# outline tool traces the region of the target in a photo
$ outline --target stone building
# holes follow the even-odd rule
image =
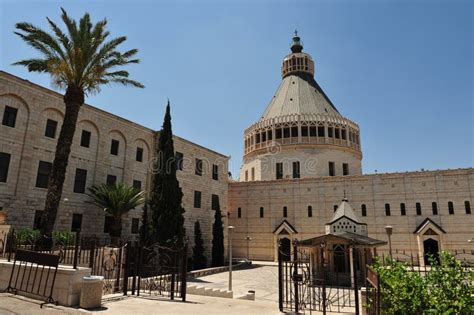
[[[35,227],[44,207],[48,175],[53,158],[64,110],[62,95],[7,73],[0,71],[0,113],[2,121],[0,125],[0,209],[8,211],[8,223],[16,227]],[[158,132],[85,104],[80,110],[78,122],[67,171],[62,197],[55,229],[62,231],[68,231],[80,229],[83,234],[107,235],[109,221],[102,210],[88,202],[87,187],[103,183],[122,182],[149,190],[152,174],[152,169],[158,138]],[[223,213],[227,213],[228,173],[228,157],[179,137],[175,136],[175,151],[180,161],[177,175],[184,193],[183,204],[185,211],[185,226],[188,234],[192,238],[195,219],[200,221],[206,249],[210,255],[214,214],[213,209],[218,201]],[[124,218],[123,235],[138,234],[142,209],[131,210]],[[161,122],[163,117],[156,117]]]
[[[359,127],[356,123],[342,116],[314,79],[315,64],[311,56],[305,53],[299,37],[295,34],[290,54],[285,57],[281,68],[282,82],[258,121],[244,131],[244,153],[239,182],[232,182],[229,186],[229,224],[235,226],[234,241],[236,255],[244,257],[248,254],[251,259],[273,260],[277,259],[277,241],[281,239],[308,239],[325,234],[325,223],[329,221],[342,199],[347,198],[362,222],[367,224],[368,236],[387,241],[385,226],[393,226],[392,245],[394,253],[402,258],[407,258],[412,254],[421,259],[425,253],[441,250],[474,250],[472,240],[474,228],[474,218],[471,214],[471,205],[474,193],[474,172],[472,168],[464,169],[363,175],[361,167],[362,152]],[[387,245],[382,250],[389,250]]]

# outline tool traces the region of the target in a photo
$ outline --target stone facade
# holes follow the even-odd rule
[[[89,197],[83,193],[74,193],[76,168],[87,170],[85,187],[105,183],[108,177],[115,176],[116,180],[130,184],[139,184],[143,190],[148,191],[152,177],[152,170],[158,136],[158,132],[85,104],[80,110],[79,117],[63,190],[62,200],[56,223],[56,230],[70,231],[74,212],[82,215],[81,233],[105,236],[104,229],[105,216],[102,210],[88,203]],[[6,106],[17,109],[14,127],[0,124],[0,152],[10,154],[10,160],[6,182],[0,182],[0,207],[8,211],[7,223],[15,227],[33,227],[36,211],[43,210],[46,192],[46,188],[38,188],[37,178],[40,161],[52,162],[64,110],[62,95],[4,72],[0,72],[0,115],[4,115]],[[214,214],[211,210],[211,194],[218,195],[223,215],[227,212],[228,170],[228,157],[181,138],[175,136],[175,151],[183,154],[183,168],[176,173],[184,193],[183,204],[185,211],[185,227],[192,241],[194,221],[200,220],[206,249],[210,255],[212,235],[212,225]],[[124,218],[123,235],[130,235],[132,231],[132,220],[141,218],[142,208],[131,210]],[[46,137],[45,132],[48,119],[58,122],[54,137]],[[194,208],[194,191],[202,191],[201,208]],[[201,176],[195,174],[195,159],[203,160],[203,170]],[[90,132],[90,140],[87,147],[81,145],[83,130]],[[111,154],[111,143],[113,139],[119,142],[117,155]],[[212,172],[213,165],[218,165],[218,180],[213,179]],[[142,161],[137,161],[137,147],[142,150]]]
[[[392,244],[393,250],[407,254],[422,255],[426,229],[415,232],[420,225],[428,218],[443,229],[436,235],[430,235],[438,240],[440,249],[455,250],[474,250],[474,242],[467,242],[473,238],[474,215],[466,208],[466,202],[472,205],[474,192],[474,168],[466,169],[397,173],[328,177],[319,177],[308,179],[300,179],[247,182],[232,182],[229,188],[229,224],[234,225],[234,253],[240,257],[246,257],[248,248],[250,259],[272,260],[276,259],[276,245],[279,238],[287,237],[302,240],[325,234],[325,224],[329,222],[337,205],[346,196],[362,222],[367,224],[369,237],[387,241],[385,226],[389,225],[393,226]],[[296,230],[296,234],[290,229],[276,230],[281,224],[285,220]],[[453,206],[451,215],[449,208],[449,201]],[[402,202],[405,208],[405,215],[402,215]],[[417,215],[417,203],[422,211]],[[283,207],[287,208],[287,215],[285,218]],[[309,216],[308,207],[311,207],[312,217]],[[263,206],[263,219],[259,211]],[[250,237],[252,241],[246,241],[246,236]],[[380,250],[389,251],[386,246]],[[365,206],[365,213],[361,210]]]

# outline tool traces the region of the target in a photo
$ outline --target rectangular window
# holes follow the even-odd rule
[[[288,214],[287,212],[287,208],[285,205],[283,208],[283,217],[286,218]]]
[[[332,127],[328,127],[328,137],[333,137],[333,128]]]
[[[195,175],[202,176],[203,166],[203,161],[200,159],[195,159]]]
[[[16,120],[18,109],[13,107],[5,106],[4,113],[2,121],[2,125],[14,128],[16,123]]]
[[[315,126],[311,126],[309,127],[310,129],[309,128],[310,133],[310,137],[316,137],[317,135],[317,127]]]
[[[240,218],[241,218],[241,213],[242,215],[241,210],[241,209],[239,206],[237,213],[237,217]]]
[[[35,213],[33,225],[33,229],[35,230],[39,230],[41,228],[41,224],[44,216],[44,211],[40,210],[36,210]]]
[[[140,190],[142,189],[142,182],[139,180],[133,180],[133,187]]]
[[[470,203],[469,201],[465,201],[465,213],[467,214],[471,214],[471,210]]]
[[[256,144],[260,143],[260,134],[259,133],[255,135],[257,136],[255,137],[256,141],[255,139]]]
[[[132,218],[131,225],[131,234],[138,234],[139,232],[139,218]]]
[[[71,228],[71,232],[76,232],[81,230],[82,225],[82,221],[83,215],[78,213],[73,213],[72,220]]]
[[[276,179],[282,179],[283,177],[283,163],[276,163]]]
[[[339,139],[340,137],[340,129],[339,128],[335,128],[335,138]]]
[[[248,181],[248,170],[246,170],[245,173],[245,181]]]
[[[449,201],[448,204],[448,213],[451,215],[455,214],[454,213],[454,207],[453,202]]]
[[[202,195],[200,191],[194,191],[194,208],[201,208],[201,195]]]
[[[55,138],[56,131],[58,122],[50,119],[47,119],[46,127],[45,132],[45,136],[51,138]]]
[[[78,193],[85,193],[86,184],[87,174],[87,170],[78,168],[77,167],[75,176],[73,192]]]
[[[110,154],[115,155],[117,156],[119,151],[119,141],[117,140],[112,139],[111,141]]]
[[[386,216],[390,216],[391,215],[390,208],[390,204],[386,203],[385,206],[385,212]]]
[[[361,207],[361,213],[363,217],[366,217],[367,215],[367,209],[365,204],[362,204]]]
[[[401,216],[405,216],[406,214],[406,210],[405,203],[400,203],[400,210]]]
[[[261,133],[261,140],[262,142],[266,142],[267,141],[266,136],[266,132],[265,131]]]
[[[80,145],[80,146],[84,147],[89,148],[90,144],[91,134],[91,132],[86,130],[82,130]]]
[[[308,217],[312,217],[313,216],[312,207],[313,206],[308,206],[308,210],[307,208],[308,212]]]
[[[349,175],[349,167],[348,163],[343,163],[343,174],[344,176]]]
[[[260,213],[260,218],[264,218],[264,208],[262,207],[260,207],[260,211],[259,215]]]
[[[117,181],[117,176],[113,175],[109,175],[111,174],[107,175],[106,182],[107,185],[115,185]]]
[[[325,137],[325,130],[324,126],[318,126],[318,137]]]
[[[139,147],[137,147],[136,152],[136,161],[141,162],[143,161],[143,148]]]
[[[290,136],[290,129],[289,127],[285,127],[284,129],[283,127],[283,137],[285,138],[289,138]]]
[[[336,175],[335,170],[335,162],[329,162],[329,176],[334,176]]]
[[[104,233],[109,233],[112,226],[113,226],[114,222],[114,217],[110,216],[105,216],[104,225]]]
[[[341,135],[342,139],[346,140],[346,130],[345,129],[341,129]]]
[[[212,174],[212,179],[214,180],[218,180],[219,178],[218,179],[219,172],[218,165],[214,164],[213,163]]]
[[[279,128],[277,129],[276,130],[276,139],[281,139],[282,137],[282,130],[283,129]]]
[[[272,140],[272,131],[270,130],[268,130],[268,139],[269,141]]]
[[[183,153],[176,151],[175,155],[176,163],[176,169],[182,171],[183,169],[183,161],[184,157]]]
[[[300,178],[300,163],[299,161],[295,161],[294,163],[293,161],[293,178]]]
[[[255,169],[253,166],[251,169],[251,181],[254,181],[255,179]]]
[[[218,210],[220,209],[219,196],[214,194],[212,194],[211,197],[211,209],[214,210]]]
[[[0,152],[0,182],[7,182],[8,175],[11,156],[11,155],[7,153]]]
[[[416,215],[422,215],[422,212],[421,205],[418,201],[416,204]]]
[[[432,202],[432,214],[434,215],[438,215],[438,209],[437,204],[436,202]]]
[[[52,167],[52,163],[43,161],[39,161],[37,174],[36,183],[36,187],[41,188],[47,188],[48,184],[49,177]]]
[[[302,126],[301,129],[301,134],[303,137],[307,137],[308,135],[308,127],[306,126]]]
[[[291,130],[291,137],[298,137],[298,127],[292,127]]]

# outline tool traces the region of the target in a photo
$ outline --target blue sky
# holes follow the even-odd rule
[[[138,48],[142,63],[128,68],[132,77],[147,85],[144,90],[116,86],[104,87],[101,93],[87,97],[87,103],[151,128],[160,129],[167,97],[172,102],[173,133],[232,157],[230,170],[237,176],[242,157],[243,130],[258,119],[279,85],[281,60],[288,53],[293,29],[298,28],[304,44],[304,50],[312,55],[316,63],[316,79],[343,115],[357,122],[361,129],[364,173],[404,171],[469,167],[474,166],[473,59],[473,4],[469,1],[294,1],[62,1],[0,1],[0,69],[50,88],[50,79],[45,75],[28,73],[25,69],[10,64],[20,59],[35,56],[35,52],[13,34],[15,22],[24,21],[46,28],[46,15],[59,23],[60,5],[77,19],[87,10],[95,21],[107,17],[112,36],[126,35],[128,39],[123,48]]]

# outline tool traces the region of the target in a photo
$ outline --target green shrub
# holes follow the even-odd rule
[[[59,245],[70,246],[74,245],[74,233],[66,231],[54,231],[53,234],[53,240],[55,244]]]

